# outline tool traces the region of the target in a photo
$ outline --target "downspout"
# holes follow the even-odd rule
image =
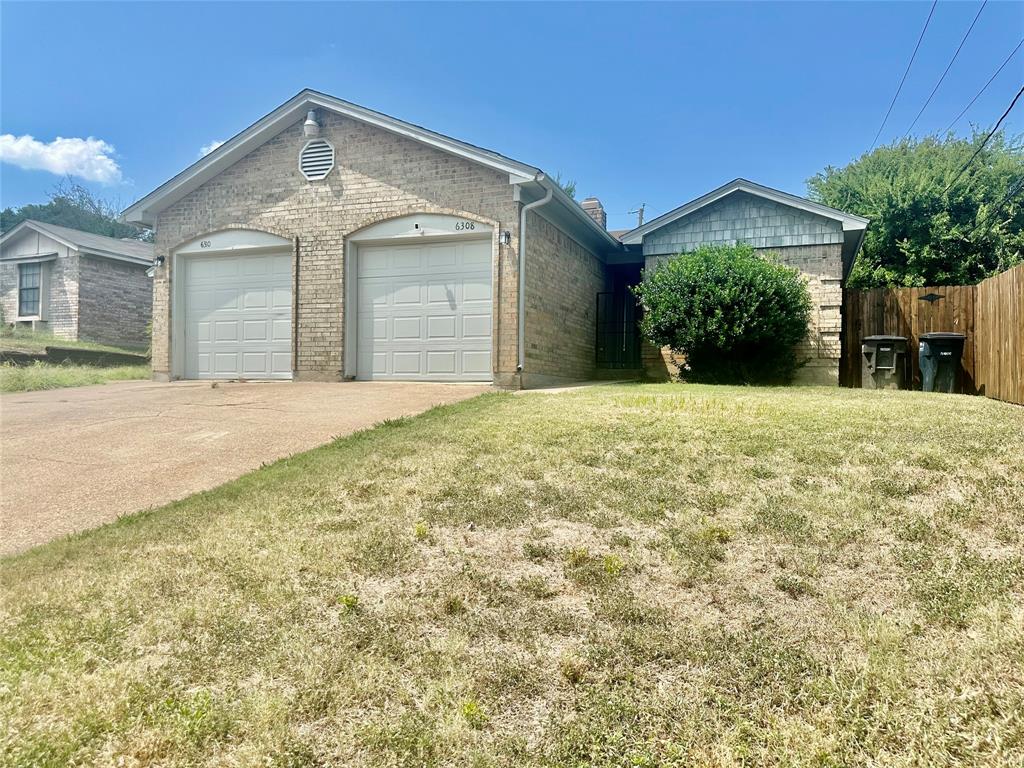
[[[525,270],[527,215],[528,210],[540,207],[550,202],[553,196],[553,187],[548,187],[544,197],[535,201],[522,206],[519,231],[518,298],[518,359],[517,372],[522,376],[525,363],[525,325],[526,303],[526,289]],[[543,182],[546,177],[542,172],[536,177],[536,181]],[[522,382],[520,377],[520,387]]]

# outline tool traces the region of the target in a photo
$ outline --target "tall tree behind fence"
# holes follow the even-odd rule
[[[938,331],[951,331],[966,334],[960,372],[961,384],[964,393],[979,394],[1024,405],[1024,264],[973,286],[937,286],[921,288],[890,288],[844,291],[840,382],[842,386],[857,387],[861,386],[861,339],[866,336],[882,334],[907,336],[910,355],[909,364],[914,388],[920,388],[920,373],[918,363],[918,343],[921,334]]]

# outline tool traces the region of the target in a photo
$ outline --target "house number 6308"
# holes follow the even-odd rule
[[[461,221],[456,223],[455,228],[456,231],[475,230],[475,223],[470,221]]]

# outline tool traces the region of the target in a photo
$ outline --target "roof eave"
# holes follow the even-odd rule
[[[0,247],[12,239],[24,229],[29,229],[52,239],[71,249],[78,251],[80,246],[70,241],[37,225],[33,220],[24,220],[6,233],[0,236]]]
[[[851,230],[866,229],[869,223],[869,219],[841,211],[809,200],[744,179],[738,178],[718,188],[682,205],[623,235],[621,241],[627,245],[641,244],[644,236],[664,226],[699,210],[735,192],[742,191],[757,195],[821,216],[842,222],[844,231]]]
[[[520,183],[534,179],[541,173],[539,169],[406,122],[312,90],[305,89],[148,194],[125,209],[121,216],[125,221],[153,228],[158,213],[231,165],[299,118],[309,107],[327,109],[437,148],[508,174],[510,183]]]
[[[557,182],[553,180],[546,174],[542,174],[537,180],[542,187],[553,190],[553,197],[578,220],[583,224],[585,229],[603,246],[615,250],[621,250],[621,243],[584,211],[577,201],[568,195]]]

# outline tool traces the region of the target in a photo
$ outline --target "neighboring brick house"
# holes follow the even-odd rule
[[[140,348],[149,345],[148,326],[151,317],[152,284],[146,273],[153,263],[153,245],[139,241],[111,238],[38,221],[25,220],[0,237],[0,308],[4,324],[32,328],[61,338]]]
[[[742,179],[738,179],[622,235],[621,240],[629,252],[641,255],[646,268],[650,268],[661,259],[708,244],[748,243],[758,250],[772,254],[782,263],[799,269],[806,277],[812,305],[809,333],[798,354],[808,363],[798,372],[798,380],[807,383],[838,383],[843,283],[863,240],[869,220]],[[666,371],[669,356],[653,348],[644,348],[643,363],[650,376]]]
[[[125,219],[154,229],[158,267],[154,282],[153,368],[156,379],[197,378],[370,379],[489,381],[504,387],[529,387],[590,378],[598,367],[639,368],[640,359],[617,348],[635,328],[627,287],[639,279],[647,248],[648,225],[619,239],[608,233],[603,210],[595,198],[577,204],[542,170],[321,93],[307,89],[127,209]],[[832,354],[815,340],[815,354]],[[813,274],[831,274],[831,264]]]

